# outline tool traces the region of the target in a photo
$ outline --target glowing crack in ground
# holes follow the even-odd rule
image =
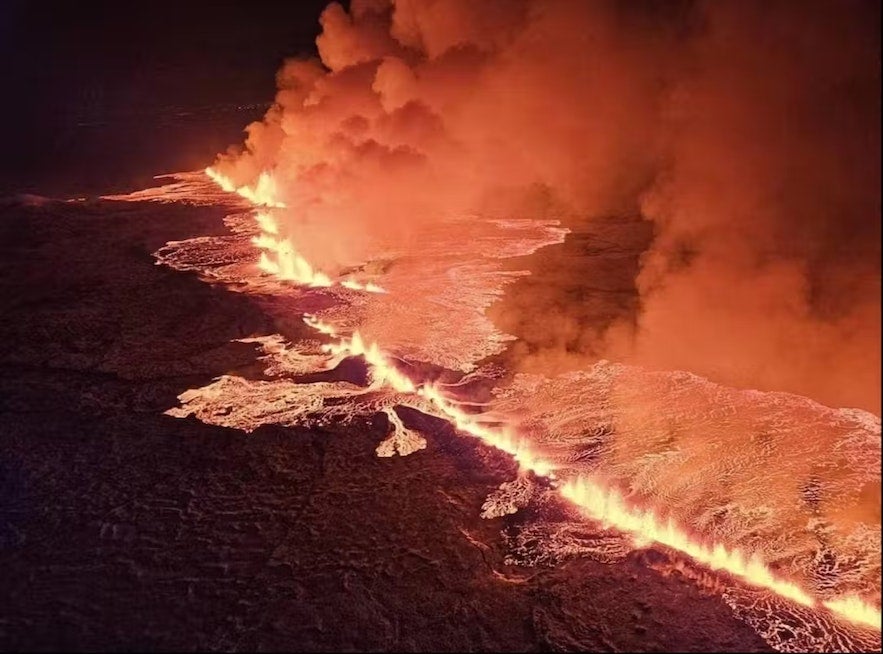
[[[258,272],[249,238],[273,233],[275,224],[258,214],[230,220],[233,235],[170,243],[157,254],[159,261],[267,298],[287,301],[271,305],[270,311],[310,313],[305,323],[330,343],[289,342],[279,335],[257,337],[271,381],[223,376],[206,387],[185,392],[171,415],[194,415],[207,422],[251,430],[263,424],[310,425],[371,413],[385,414],[391,434],[377,446],[377,455],[408,454],[427,446],[424,437],[403,425],[395,406],[407,406],[451,421],[458,429],[512,455],[527,470],[554,480],[545,490],[535,487],[526,476],[504,485],[482,507],[486,518],[508,514],[559,490],[591,518],[633,538],[601,533],[587,538],[568,525],[525,527],[546,534],[546,552],[535,559],[550,561],[576,553],[614,560],[630,548],[659,543],[725,574],[719,590],[734,611],[778,649],[851,650],[879,646],[879,506],[867,501],[879,487],[880,425],[878,418],[860,411],[834,410],[792,395],[731,390],[686,373],[652,373],[604,362],[587,371],[552,379],[524,376],[497,390],[494,402],[481,415],[465,411],[437,386],[409,378],[385,352],[452,370],[473,371],[478,360],[505,347],[507,337],[494,329],[483,313],[515,273],[501,270],[499,257],[526,253],[561,239],[565,233],[553,225],[531,221],[463,222],[476,231],[469,239],[444,240],[453,230],[440,230],[433,256],[424,261],[402,255],[375,283],[389,293],[370,293],[356,284],[314,285],[327,301],[317,310],[304,311],[289,301],[303,290]],[[366,387],[342,381],[300,383],[293,377],[331,369],[352,355],[362,357],[370,368]],[[228,198],[194,177],[191,193],[224,205]],[[166,199],[161,187],[134,199]],[[861,626],[851,627],[828,616],[820,606]],[[176,200],[187,196],[178,180],[172,184]],[[726,576],[743,579],[750,585],[729,583]],[[666,506],[665,516],[650,507]],[[532,556],[520,546],[523,560]],[[758,476],[757,465],[769,466]]]

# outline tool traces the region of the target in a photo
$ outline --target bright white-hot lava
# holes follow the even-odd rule
[[[211,167],[205,169],[205,174],[224,191],[237,194],[256,206],[254,218],[261,232],[251,240],[261,252],[257,265],[261,270],[282,280],[319,288],[332,286],[334,283],[329,275],[314,268],[309,262],[295,247],[291,238],[280,236],[279,224],[268,209],[284,209],[287,205],[278,198],[276,183],[271,173],[264,171],[258,177],[254,185],[237,186],[228,178]],[[385,293],[384,289],[372,282],[362,283],[350,277],[340,282],[341,286],[349,289],[377,293]]]
[[[661,544],[689,555],[693,559],[714,569],[724,570],[755,585],[767,588],[782,596],[804,605],[812,606],[815,602],[809,595],[795,584],[777,579],[763,561],[753,555],[747,556],[737,549],[729,549],[720,544],[705,545],[694,539],[671,520],[660,520],[653,511],[629,507],[622,495],[615,490],[607,489],[590,479],[578,478],[565,482],[560,488],[562,495],[584,510],[590,517],[647,541]]]
[[[269,215],[258,213],[265,219],[258,223],[264,231],[252,239],[252,243],[262,251],[258,263],[260,269],[285,281],[291,281],[314,287],[327,287],[333,285],[329,275],[314,270],[307,260],[295,250],[290,240],[275,236],[278,231],[275,227],[275,223],[269,223]],[[268,224],[272,225],[274,231],[265,231]]]
[[[336,360],[349,356],[362,356],[370,367],[371,387],[377,389],[387,388],[399,396],[413,398],[415,406],[429,414],[449,420],[460,432],[473,436],[513,457],[522,469],[548,479],[551,486],[589,517],[630,535],[638,545],[658,544],[684,554],[700,564],[725,573],[802,606],[823,607],[850,622],[876,630],[880,630],[880,608],[856,595],[847,594],[833,599],[820,597],[800,584],[783,576],[764,561],[761,553],[726,546],[723,542],[708,542],[672,518],[662,518],[658,511],[637,507],[614,487],[555,463],[536,449],[512,427],[495,425],[485,416],[468,412],[438,386],[412,379],[398,368],[391,357],[375,342],[367,342],[357,330],[347,335],[331,324],[308,314],[303,321],[316,331],[332,339],[323,349]],[[312,286],[330,286],[330,278],[317,273],[279,235],[279,225],[268,211],[259,211],[255,218],[262,232],[252,242],[263,251],[262,270],[281,278]],[[253,203],[266,207],[279,206],[272,194],[267,194],[273,183],[264,182],[262,190],[253,189],[245,193],[220,177],[222,188],[235,191]],[[421,447],[419,439],[399,445],[391,441],[378,450],[390,451],[402,447],[411,452]],[[340,286],[363,290],[373,290],[347,279]],[[399,433],[406,430],[397,417],[389,416]]]
[[[236,193],[254,205],[275,208],[285,208],[285,203],[278,199],[276,184],[272,175],[266,171],[260,173],[254,185],[247,185],[237,186],[229,179],[211,167],[207,167],[204,172],[224,191]]]

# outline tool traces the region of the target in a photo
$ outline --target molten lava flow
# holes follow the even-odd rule
[[[339,283],[344,287],[353,290],[362,290],[373,293],[386,293],[386,290],[379,286],[371,282],[368,282],[364,284],[357,281],[351,278],[349,278]]]
[[[861,598],[854,595],[849,595],[833,600],[825,601],[824,604],[829,610],[843,617],[852,622],[869,626],[879,631],[881,628],[881,610],[863,601]]]
[[[525,440],[514,437],[508,428],[492,429],[481,424],[476,417],[463,411],[456,402],[447,398],[435,387],[431,385],[423,385],[418,391],[419,395],[429,401],[438,411],[440,415],[451,421],[458,430],[465,432],[510,455],[518,462],[522,469],[530,471],[538,475],[552,479],[555,477],[552,463],[541,459],[534,455]]]
[[[276,208],[285,208],[285,203],[277,199],[276,184],[271,174],[265,171],[260,174],[254,186],[243,185],[238,187],[228,178],[211,167],[207,167],[204,172],[225,191],[236,193],[250,202],[254,205]]]
[[[738,549],[728,549],[721,544],[704,544],[694,539],[670,520],[661,521],[653,511],[629,507],[621,495],[614,490],[609,490],[589,479],[579,478],[564,483],[560,488],[562,495],[587,513],[592,518],[635,536],[638,540],[661,544],[688,555],[694,560],[716,570],[721,570],[740,578],[752,585],[768,589],[783,597],[806,606],[816,606],[816,601],[796,584],[775,577],[767,565],[756,556],[747,556]],[[845,598],[822,602],[829,610],[855,623],[873,627],[879,630],[881,626],[881,611],[853,595]]]
[[[279,227],[273,216],[266,211],[258,209],[255,213],[255,220],[262,233],[252,239],[253,244],[263,251],[259,257],[258,267],[265,272],[286,281],[291,281],[312,287],[330,287],[333,283],[329,276],[314,269],[306,259],[298,253],[289,239],[278,237]],[[236,193],[258,207],[285,208],[285,204],[277,198],[276,184],[271,174],[265,171],[260,174],[254,186],[237,186],[228,178],[211,167],[207,167],[204,173],[225,191]]]
[[[314,316],[308,314],[303,316],[303,321],[310,327],[323,334],[330,336],[336,336],[337,333],[334,327],[320,320]]]
[[[205,174],[220,187],[223,191],[233,193],[237,192],[237,187],[231,180],[211,167],[208,167],[204,169]]]
[[[315,269],[295,248],[290,239],[279,237],[279,225],[271,214],[264,210],[257,209],[254,216],[261,233],[252,239],[252,243],[262,251],[257,265],[261,270],[282,280],[295,282],[303,285],[321,288],[335,285],[328,275]],[[224,191],[238,194],[257,207],[286,208],[285,203],[278,199],[275,181],[271,174],[265,171],[260,174],[254,186],[236,186],[233,181],[213,168],[209,167],[203,172]],[[342,287],[373,293],[386,293],[383,288],[371,282],[363,283],[349,278],[339,283]]]
[[[272,231],[266,230],[266,226],[271,219],[268,214],[256,214],[264,218],[264,223],[258,222],[265,231],[252,239],[252,243],[262,250],[258,265],[260,269],[281,279],[315,287],[330,287],[333,283],[330,278],[323,273],[314,270],[312,266],[294,248],[289,239],[284,239],[273,236],[277,231],[275,223],[271,223]]]
[[[817,606],[816,600],[796,584],[776,577],[768,566],[755,555],[746,555],[737,549],[730,550],[722,544],[702,544],[670,520],[660,520],[653,511],[630,508],[618,491],[609,490],[587,478],[565,481],[559,488],[562,495],[593,518],[632,535],[639,542],[660,544],[685,554],[714,570],[722,570],[752,585],[767,589],[782,597],[806,606]],[[518,441],[507,428],[493,429],[481,424],[478,418],[463,411],[455,401],[448,398],[437,388],[429,384],[418,385],[399,371],[374,343],[367,345],[357,331],[349,338],[339,336],[334,328],[309,315],[304,322],[321,333],[340,340],[325,347],[327,351],[339,356],[363,356],[372,369],[372,382],[378,386],[388,386],[402,394],[415,394],[429,402],[437,416],[451,421],[455,427],[512,456],[524,470],[554,480],[553,464],[534,455],[523,441]],[[822,603],[831,611],[852,622],[880,629],[881,611],[857,597],[849,597]]]
[[[405,375],[401,373],[381,351],[376,343],[366,345],[360,334],[356,331],[351,338],[340,337],[332,326],[319,320],[312,316],[305,316],[304,321],[308,326],[325,335],[338,338],[338,342],[325,346],[326,351],[337,356],[363,356],[372,369],[372,381],[379,386],[385,385],[400,393],[415,394],[429,402],[437,411],[437,416],[451,421],[458,430],[465,432],[510,455],[526,470],[530,470],[540,475],[554,477],[551,463],[539,459],[532,455],[525,442],[516,439],[506,430],[494,430],[482,425],[477,418],[463,411],[454,401],[447,398],[435,387],[429,384],[418,386]]]
[[[642,510],[628,507],[621,495],[614,490],[608,490],[588,479],[580,478],[565,482],[560,488],[562,495],[581,508],[592,518],[636,536],[639,540],[658,543],[687,554],[693,559],[714,569],[724,570],[755,585],[770,589],[782,596],[809,607],[815,603],[810,596],[794,584],[776,579],[766,565],[754,556],[745,556],[739,549],[729,550],[721,544],[705,545],[694,540],[670,520],[662,521],[650,510]]]
[[[255,211],[255,220],[262,233],[252,239],[253,244],[263,251],[260,256],[258,267],[265,272],[286,281],[293,281],[304,285],[316,287],[330,287],[333,283],[329,276],[314,269],[306,259],[298,253],[289,239],[278,237],[279,229],[277,222],[269,212],[260,209]],[[258,207],[284,208],[285,204],[277,199],[276,184],[271,174],[265,171],[260,174],[254,186],[237,186],[228,178],[209,166],[205,171],[206,175],[221,187],[223,191],[236,193]]]
[[[554,477],[551,463],[541,460],[532,455],[526,443],[516,439],[506,430],[496,430],[486,427],[479,422],[476,417],[466,413],[454,401],[447,398],[435,387],[429,384],[418,386],[405,375],[401,373],[381,351],[376,342],[367,346],[358,331],[350,338],[340,337],[333,327],[311,316],[304,316],[304,322],[318,332],[339,339],[337,343],[326,345],[326,351],[337,356],[363,356],[372,369],[372,381],[379,386],[385,385],[400,393],[415,394],[426,400],[437,409],[437,415],[451,421],[457,428],[510,455],[526,470],[530,470],[542,476]]]
[[[670,520],[660,520],[653,511],[636,509],[628,506],[622,496],[614,490],[608,490],[588,478],[565,481],[559,488],[564,497],[585,511],[590,517],[630,534],[639,542],[660,544],[671,548],[714,570],[722,570],[752,585],[767,589],[782,597],[806,606],[817,606],[816,600],[796,584],[776,577],[768,566],[755,555],[746,555],[737,549],[728,549],[722,544],[702,544]],[[478,418],[463,411],[454,400],[447,398],[436,387],[429,384],[418,385],[399,371],[374,343],[367,345],[357,331],[351,338],[339,337],[334,328],[312,317],[304,317],[305,323],[323,334],[338,338],[338,342],[326,346],[326,351],[339,356],[363,356],[372,369],[372,382],[378,386],[388,386],[400,393],[417,395],[425,399],[436,409],[435,414],[452,422],[455,427],[512,456],[524,470],[554,480],[553,464],[534,455],[523,441],[514,438],[509,430],[490,428],[480,423]],[[855,596],[822,603],[831,611],[852,622],[880,629],[881,611]]]
[[[817,607],[819,602],[796,584],[779,578],[757,555],[746,555],[737,549],[728,549],[722,544],[703,544],[670,520],[661,520],[653,511],[629,506],[622,495],[586,477],[564,480],[558,487],[562,496],[593,518],[631,535],[640,543],[657,543],[683,553],[699,563],[716,570],[724,571],[746,582],[804,606]],[[370,367],[371,385],[377,388],[388,387],[401,394],[417,396],[427,403],[432,414],[450,421],[458,429],[512,456],[523,469],[558,483],[553,464],[534,454],[523,439],[517,437],[507,427],[495,428],[482,424],[481,419],[463,410],[460,404],[431,384],[418,384],[398,369],[376,343],[367,344],[357,330],[349,337],[340,335],[334,327],[308,314],[303,321],[316,331],[337,340],[324,346],[325,351],[337,357],[362,356]],[[265,271],[280,278],[314,286],[329,286],[333,284],[326,275],[316,272],[294,249],[289,241],[278,237],[278,225],[270,214],[258,211],[255,218],[262,232],[252,242],[263,251],[259,265]],[[854,623],[880,630],[881,610],[854,595],[820,603],[828,610]],[[263,173],[255,187],[237,187],[211,168],[205,172],[225,190],[236,192],[256,205],[274,207],[285,206],[274,200],[275,188],[269,175]],[[348,279],[339,283],[346,288],[384,292],[378,287]],[[406,432],[397,417],[389,416],[398,432]],[[391,440],[386,449],[399,446]]]
[[[351,338],[339,337],[338,342],[326,345],[325,350],[333,355],[344,356],[362,356],[371,367],[372,384],[379,387],[388,386],[400,393],[410,394],[416,392],[416,387],[411,380],[400,372],[381,352],[376,342],[367,346],[357,330]],[[333,328],[313,319],[305,318],[305,323],[321,332],[332,336],[336,336]]]
[[[278,234],[278,226],[274,218],[270,214],[259,211],[255,215],[255,219],[262,232],[273,235]]]

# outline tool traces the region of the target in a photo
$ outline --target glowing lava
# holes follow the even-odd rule
[[[533,453],[524,439],[520,439],[507,427],[490,427],[482,423],[481,417],[464,411],[458,403],[431,384],[419,384],[401,372],[376,343],[367,344],[357,330],[349,337],[338,334],[334,327],[311,316],[304,316],[304,322],[316,331],[337,340],[324,346],[325,351],[337,357],[362,356],[370,368],[372,388],[388,387],[400,394],[417,396],[427,403],[432,414],[450,421],[456,428],[512,456],[522,469],[551,480],[564,497],[592,518],[631,535],[638,544],[659,544],[687,555],[697,562],[714,570],[723,571],[751,585],[769,590],[779,596],[808,607],[822,606],[850,622],[881,630],[881,610],[856,596],[851,596],[820,602],[795,583],[780,578],[755,554],[748,555],[719,543],[702,543],[672,521],[660,519],[653,510],[631,507],[620,493],[585,477],[569,479],[559,484],[552,464]],[[280,238],[278,224],[269,213],[258,211],[255,217],[262,232],[252,240],[262,251],[259,267],[266,272],[280,278],[312,286],[330,286],[334,284],[327,275],[317,272],[296,251],[289,240]],[[262,173],[255,187],[237,187],[228,179],[210,168],[205,172],[226,191],[235,192],[256,205],[270,207],[284,207],[275,198],[275,185],[270,175]],[[339,284],[350,289],[384,292],[381,288],[349,279]]]
[[[261,211],[255,212],[255,219],[262,232],[272,235],[278,235],[278,226],[274,218],[269,214]]]
[[[694,560],[714,570],[721,570],[739,578],[752,585],[768,589],[783,597],[806,606],[816,606],[817,602],[806,592],[795,584],[775,577],[769,567],[755,555],[746,555],[738,549],[729,549],[721,544],[704,544],[693,538],[671,520],[662,520],[651,510],[643,510],[628,506],[621,494],[614,490],[609,490],[587,478],[580,478],[569,480],[560,486],[561,494],[584,511],[593,519],[632,535],[640,542],[657,543],[688,555]],[[852,622],[881,629],[881,611],[855,596],[836,599],[821,603],[831,611]]]
[[[252,243],[262,251],[257,265],[261,270],[282,280],[319,288],[329,287],[335,285],[329,275],[315,269],[295,248],[290,238],[279,237],[279,225],[273,216],[267,211],[259,208],[255,212],[255,220],[260,230],[260,234],[252,239]],[[230,179],[210,166],[203,172],[225,192],[236,193],[257,207],[277,208],[285,208],[286,204],[278,199],[276,184],[272,175],[268,171],[261,172],[253,186],[244,185],[238,186]],[[349,289],[376,293],[386,293],[383,288],[371,282],[363,283],[350,278],[339,282],[341,286]]]
[[[881,613],[880,609],[864,601],[860,598],[854,595],[848,595],[840,598],[823,602],[824,606],[833,612],[856,624],[860,624],[871,627],[877,631],[881,631]]]
[[[213,168],[208,166],[204,172],[211,179],[224,191],[236,193],[254,205],[275,208],[284,208],[286,204],[277,198],[277,191],[275,181],[271,174],[265,171],[258,176],[256,183],[252,186],[245,185],[237,186],[228,178]]]
[[[818,602],[796,584],[776,577],[770,568],[756,555],[747,555],[737,549],[730,549],[719,543],[705,544],[695,539],[671,520],[662,520],[652,511],[630,507],[617,491],[607,489],[586,477],[566,481],[558,487],[562,496],[586,512],[589,517],[633,536],[638,543],[657,543],[687,555],[697,562],[715,570],[725,571],[749,584],[769,590],[782,597],[809,607],[817,606]],[[358,332],[349,338],[339,336],[332,326],[308,316],[304,318],[305,323],[321,333],[339,339],[325,348],[327,352],[340,356],[362,356],[371,367],[372,385],[387,386],[400,393],[417,395],[428,401],[434,409],[433,413],[452,422],[456,428],[512,456],[523,469],[551,480],[556,479],[552,464],[534,455],[524,441],[518,439],[506,428],[494,429],[481,424],[478,417],[464,412],[456,402],[446,397],[434,386],[427,384],[418,385],[398,370],[376,343],[366,344]],[[880,629],[881,611],[857,597],[851,596],[821,603],[829,610],[852,622]]]
[[[261,270],[282,280],[294,282],[313,287],[330,287],[333,283],[329,276],[314,269],[310,263],[295,249],[290,239],[278,237],[279,227],[274,217],[265,210],[258,209],[255,213],[255,220],[262,233],[252,239],[252,243],[262,251],[257,265]],[[205,171],[206,175],[227,192],[236,193],[258,207],[285,208],[285,204],[277,198],[276,184],[271,174],[265,171],[260,174],[254,186],[236,186],[230,179],[209,166]]]
[[[398,370],[387,356],[383,354],[376,343],[366,344],[358,331],[349,338],[339,336],[333,327],[311,316],[304,316],[304,322],[318,332],[339,339],[336,343],[325,346],[326,351],[337,356],[362,356],[371,367],[372,381],[379,386],[388,386],[397,392],[405,394],[415,394],[429,402],[436,409],[435,414],[453,423],[455,427],[512,456],[522,468],[543,476],[554,477],[552,464],[533,455],[524,440],[516,439],[507,429],[495,430],[481,424],[478,417],[464,412],[456,402],[446,397],[435,387],[429,384],[416,385],[412,380]]]
[[[274,236],[278,231],[273,223],[273,231],[266,231],[265,226],[259,219],[259,224],[265,231],[252,239],[252,243],[263,251],[260,256],[258,267],[265,272],[286,281],[292,281],[305,285],[315,287],[331,287],[333,283],[326,274],[314,270],[307,260],[295,250],[290,240]],[[263,217],[265,223],[270,219],[269,215],[260,213],[256,215]]]
[[[581,508],[592,518],[617,529],[634,535],[645,542],[659,543],[688,555],[696,561],[716,570],[723,570],[754,585],[770,589],[782,596],[804,605],[811,606],[815,603],[812,598],[795,584],[776,579],[768,567],[755,556],[747,556],[737,549],[730,550],[720,544],[705,545],[694,540],[670,520],[660,520],[653,511],[630,508],[620,494],[614,490],[608,490],[586,477],[566,481],[560,488],[562,495]]]

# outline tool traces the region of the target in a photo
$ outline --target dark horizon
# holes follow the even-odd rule
[[[309,0],[291,3],[261,1],[253,3],[155,2],[140,4],[101,2],[72,3],[13,0],[0,6],[0,47],[6,90],[3,113],[7,131],[4,146],[6,151],[0,171],[0,194],[102,192],[104,182],[113,190],[142,183],[149,175],[208,164],[217,152],[240,139],[240,129],[262,115],[275,94],[275,74],[285,57],[314,56],[319,14],[328,0]]]

